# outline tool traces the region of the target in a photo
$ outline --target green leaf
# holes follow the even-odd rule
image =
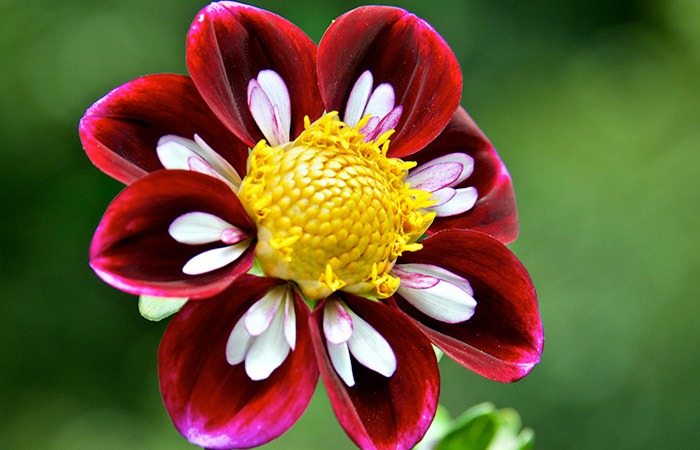
[[[444,355],[444,352],[440,349],[437,346],[433,345],[433,349],[435,353],[437,361],[440,362],[440,361]]]
[[[535,435],[534,431],[530,428],[524,428],[518,436],[518,440],[521,442],[517,450],[534,450]]]
[[[520,417],[515,410],[508,408],[497,410],[492,403],[483,403],[469,409],[453,422],[450,429],[436,446],[434,450],[532,450],[534,446],[534,432],[529,428],[521,430],[522,426]]]
[[[254,258],[254,262],[252,266],[247,273],[251,275],[253,275],[261,277],[265,277],[267,275],[265,275],[257,258]]]
[[[170,298],[141,295],[139,299],[138,306],[140,314],[145,318],[151,321],[159,321],[174,314],[180,310],[188,300],[187,298]]]

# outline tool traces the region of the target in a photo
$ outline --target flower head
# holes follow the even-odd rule
[[[248,173],[238,197],[257,227],[258,237],[256,255],[266,275],[294,281],[308,299],[319,300],[338,290],[387,298],[398,289],[399,279],[389,274],[396,259],[402,252],[420,249],[421,245],[416,243],[436,215],[424,209],[434,203],[429,194],[409,187],[405,180],[409,168],[414,165],[386,155],[391,129],[374,141],[365,141],[365,135],[359,131],[367,122],[368,117],[352,128],[338,119],[336,113],[329,113],[305,129],[295,141],[280,147],[270,147],[264,140],[254,147],[248,159]]]
[[[246,448],[267,442],[287,430],[302,414],[321,374],[340,424],[359,447],[370,449],[409,448],[422,438],[435,413],[440,379],[432,344],[463,365],[495,381],[513,381],[527,374],[539,359],[543,338],[534,289],[525,269],[504,245],[518,236],[517,218],[510,176],[488,140],[460,106],[461,71],[449,47],[427,23],[399,8],[368,6],[350,11],[333,22],[317,46],[293,24],[270,12],[228,1],[204,7],[192,24],[186,45],[189,76],[150,75],[120,86],[91,107],[80,122],[80,136],[90,158],[100,169],[128,185],[107,209],[91,243],[90,262],[98,276],[115,287],[147,298],[189,299],[168,325],[159,350],[159,375],[164,402],[177,429],[193,443],[210,448]]]

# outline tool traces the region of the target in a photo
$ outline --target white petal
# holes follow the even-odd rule
[[[278,105],[273,105],[273,132],[275,136],[276,141],[278,142],[277,146],[285,144],[289,142],[289,132],[285,132],[280,110]]]
[[[212,249],[199,254],[190,259],[183,267],[183,273],[190,275],[198,275],[216,270],[225,266],[239,258],[247,249],[251,243],[251,238],[234,245],[225,247]]]
[[[279,111],[275,114],[275,108],[265,92],[256,79],[250,79],[248,87],[247,96],[249,109],[254,119],[260,130],[271,146],[278,146],[287,142],[281,132],[281,123],[278,122]]]
[[[419,273],[403,270],[400,265],[395,265],[391,272],[395,276],[400,277],[400,284],[405,287],[416,289],[427,289],[436,286],[440,280],[440,279],[433,276],[421,274]]]
[[[363,116],[370,114],[378,117],[381,119],[385,117],[395,106],[395,95],[394,88],[388,83],[383,83],[376,87],[371,96],[370,96],[364,111]]]
[[[463,164],[459,162],[440,162],[442,163],[433,164],[411,171],[406,180],[412,188],[418,189],[429,192],[433,192],[449,186],[453,185],[463,172]]]
[[[342,343],[337,345],[329,342],[327,342],[328,353],[332,364],[336,372],[349,388],[350,387],[354,386],[355,382],[352,370],[350,355],[347,343]]]
[[[235,227],[231,227],[226,229],[221,232],[220,239],[223,243],[230,245],[238,243],[250,237],[253,233],[241,230]]]
[[[249,335],[245,329],[244,322],[241,318],[234,327],[228,339],[225,352],[227,362],[231,365],[235,365],[241,363],[244,359],[253,341],[253,337]]]
[[[366,367],[386,377],[392,376],[396,369],[397,363],[395,355],[391,347],[384,337],[369,324],[350,310],[348,311],[353,321],[354,329],[351,339],[348,342],[348,348],[357,361]]]
[[[347,102],[343,120],[348,126],[353,127],[363,118],[363,113],[367,104],[373,85],[373,77],[370,71],[368,70],[362,73],[354,85],[351,91]]]
[[[395,129],[401,117],[403,108],[400,104],[387,114],[377,125],[372,131],[365,136],[364,141],[368,142],[377,140],[380,136],[388,131]]]
[[[232,228],[237,229],[237,228],[215,215],[203,212],[191,212],[182,215],[175,219],[169,226],[168,231],[171,237],[180,243],[193,245],[210,243],[219,241],[222,232],[227,229]]]
[[[216,178],[230,185],[231,185],[230,181],[201,157],[199,156],[192,156],[188,158],[188,164],[189,170],[196,172],[205,174]]]
[[[423,313],[437,320],[447,323],[459,323],[470,319],[474,314],[476,302],[473,296],[473,290],[468,280],[441,267],[427,264],[402,264],[395,267],[392,271],[401,277],[401,284],[396,292]],[[409,273],[413,273],[439,280],[436,285],[413,283]]]
[[[323,328],[326,339],[333,344],[340,344],[346,342],[351,338],[353,331],[353,323],[350,316],[343,306],[337,300],[329,300],[324,304],[323,319]]]
[[[172,169],[189,170],[188,158],[192,156],[198,156],[198,151],[199,147],[193,140],[174,135],[165,135],[160,138],[157,144],[156,149],[157,155],[162,165],[167,169]]]
[[[233,166],[210,146],[196,133],[193,138],[198,145],[200,150],[199,153],[213,168],[223,175],[233,184],[237,187],[241,184],[241,177]]]
[[[284,312],[280,307],[268,329],[262,334],[255,338],[245,358],[245,368],[246,372],[251,379],[256,381],[268,378],[272,372],[280,366],[285,360],[289,354],[290,348],[286,341],[283,330]]]
[[[453,187],[458,185],[468,177],[470,176],[473,171],[474,165],[474,161],[472,157],[464,153],[450,153],[452,154],[443,155],[425,163],[412,170],[411,173],[416,173],[428,168],[433,165],[449,162],[462,164],[463,168],[462,172],[458,178],[451,184],[448,186]],[[409,174],[410,179],[411,174]]]
[[[445,217],[457,215],[465,212],[471,209],[478,199],[478,193],[475,187],[471,186],[471,187],[456,189],[456,193],[454,197],[444,204],[437,206],[433,205],[427,209],[436,212],[437,217]]]
[[[278,114],[281,124],[281,130],[286,141],[282,143],[289,142],[289,137],[291,122],[291,103],[288,89],[282,77],[276,72],[272,70],[261,70],[258,75],[257,80],[269,99],[273,106],[277,106]]]
[[[210,170],[212,169],[219,173],[219,177],[226,181],[236,192],[242,180],[236,170],[220,155],[209,146],[202,138],[195,134],[194,140],[175,135],[165,135],[160,138],[157,144],[156,151],[161,164],[167,169],[193,170],[211,175]],[[200,162],[193,162],[195,160]]]
[[[279,308],[280,303],[286,293],[284,288],[277,286],[272,288],[259,300],[252,305],[245,314],[243,318],[247,332],[253,336],[258,336],[268,329],[273,319]]]
[[[368,119],[368,120],[364,126],[359,130],[360,133],[365,134],[365,136],[372,134],[373,136],[373,132],[379,123],[381,119],[377,116],[373,116]],[[366,139],[365,137],[365,141],[367,141]]]
[[[433,192],[432,191],[432,195],[430,199],[436,201],[432,206],[432,208],[443,205],[455,197],[457,190],[450,187],[446,187]]]
[[[473,316],[476,306],[476,302],[473,297],[466,292],[455,285],[446,281],[441,280],[433,287],[425,289],[416,289],[407,287],[399,286],[397,293],[419,310],[425,314],[437,320],[447,323],[458,323],[463,322],[469,319]]]
[[[287,290],[284,302],[285,302],[284,331],[285,338],[291,350],[295,350],[296,336],[296,321],[293,294],[288,288]]]
[[[473,295],[473,290],[468,280],[467,279],[448,270],[438,266],[430,264],[416,263],[409,263],[407,264],[397,264],[394,270],[398,269],[402,270],[430,276],[447,281],[459,287],[470,295]]]

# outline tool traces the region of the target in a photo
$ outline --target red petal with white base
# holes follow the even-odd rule
[[[516,240],[519,232],[519,226],[514,192],[510,175],[498,154],[487,138],[461,106],[443,132],[429,145],[413,157],[420,165],[446,154],[455,153],[465,153],[474,158],[474,169],[472,174],[456,187],[462,188],[472,186],[477,188],[478,198],[475,204],[470,210],[455,216],[436,218],[429,230],[433,232],[446,229],[470,229],[488,234],[507,244]]]
[[[174,240],[167,231],[170,224],[182,214],[199,211],[213,214],[240,229],[254,234],[254,228],[236,196],[226,184],[212,177],[194,172],[175,170],[162,170],[141,178],[125,188],[110,204],[95,233],[90,247],[90,265],[102,279],[113,286],[132,294],[169,297],[203,298],[218,294],[252,266],[254,245],[237,260],[227,266],[201,275],[192,276],[183,274],[183,266],[193,257],[209,249],[226,246],[221,242],[198,245],[181,244]]]
[[[233,165],[240,174],[244,175],[248,153],[247,147],[223,126],[202,99],[189,77],[171,74],[160,74],[142,77],[116,88],[89,108],[80,122],[79,131],[83,146],[92,162],[105,173],[126,184],[130,183],[148,173],[163,168],[156,154],[156,144],[161,136],[172,134],[193,140],[195,134],[199,135],[213,148]]]
[[[158,355],[160,386],[165,405],[177,429],[194,444],[208,448],[222,449],[255,447],[266,443],[282,434],[297,421],[307,407],[317,384],[318,370],[310,341],[308,324],[309,310],[299,295],[295,297],[297,344],[295,350],[291,351],[284,362],[265,380],[253,381],[247,376],[243,363],[232,366],[226,361],[226,344],[233,327],[254,301],[262,297],[269,288],[281,280],[244,275],[231,288],[210,299],[188,302],[171,320],[161,342]]]
[[[190,29],[187,42],[187,66],[197,88],[210,107],[225,125],[251,148],[264,137],[255,122],[248,106],[247,91],[249,80],[258,77],[259,70],[272,69],[281,76],[288,89],[292,105],[291,134],[292,141],[303,129],[303,118],[307,114],[313,123],[325,110],[318,92],[315,67],[316,45],[297,27],[285,19],[270,12],[247,5],[231,2],[211,3],[199,13]]]
[[[348,387],[335,371],[329,359],[322,327],[324,302],[320,303],[312,314],[310,329],[317,361],[335,413],[341,425],[356,445],[363,449],[389,450],[410,449],[423,437],[435,414],[439,393],[439,373],[434,352],[429,342],[410,320],[386,305],[344,293],[342,298],[352,310],[366,321],[388,341],[396,356],[397,369],[389,379],[365,367],[353,360],[352,367],[355,383],[354,387]]]
[[[436,265],[467,279],[473,288],[476,307],[474,315],[466,322],[449,324],[435,320],[417,310],[397,294],[390,301],[415,321],[431,340],[449,356],[462,365],[492,380],[503,382],[515,381],[526,375],[540,359],[543,345],[543,334],[534,287],[526,270],[518,260],[502,243],[487,235],[478,232],[463,230],[449,230],[438,233],[421,241],[424,249],[411,253],[406,253],[398,259],[397,264],[420,263]]]
[[[389,148],[389,157],[404,157],[418,151],[431,141],[442,131],[454,114],[461,98],[462,74],[455,56],[447,44],[428,23],[402,9],[382,6],[364,6],[346,13],[333,22],[324,35],[319,45],[317,65],[320,89],[327,111],[339,111],[342,118],[351,90],[359,77],[365,70],[370,70],[374,78],[374,86],[387,82],[394,87],[396,105],[403,105],[403,111]]]

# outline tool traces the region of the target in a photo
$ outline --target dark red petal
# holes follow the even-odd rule
[[[156,154],[156,144],[162,135],[173,134],[192,139],[197,133],[216,151],[232,163],[241,176],[245,175],[246,162],[248,153],[247,147],[225,128],[201,98],[189,77],[170,74],[161,74],[142,77],[118,87],[90,107],[81,120],[79,130],[83,146],[92,162],[105,173],[126,184],[131,182],[148,173],[163,168]]]
[[[263,137],[252,116],[247,104],[247,87],[250,80],[257,77],[260,70],[272,69],[282,76],[289,91],[292,108],[291,140],[303,130],[303,117],[308,114],[312,122],[321,115],[324,109],[318,90],[315,68],[316,46],[299,28],[285,19],[270,12],[247,5],[231,2],[211,3],[201,11],[193,23],[188,36],[187,47],[187,66],[197,88],[208,104],[225,125],[242,140],[252,147]]]
[[[395,304],[416,321],[431,340],[449,356],[462,365],[492,380],[504,382],[516,381],[526,375],[540,359],[543,345],[543,334],[534,287],[526,270],[518,260],[503,244],[489,236],[478,232],[463,230],[447,230],[422,240],[423,249],[414,253],[405,253],[396,263],[424,263],[439,266],[465,278],[471,283],[477,304],[474,316],[467,321],[459,324],[448,324],[433,319],[421,313],[398,295],[394,296]]]
[[[351,90],[358,77],[366,70],[370,70],[374,77],[374,86],[388,81],[394,88],[396,95],[396,105],[403,105],[403,113],[389,146],[389,156],[402,157],[412,154],[424,147],[440,133],[452,117],[461,97],[462,81],[461,70],[454,54],[439,34],[426,22],[402,9],[382,6],[364,6],[346,13],[333,22],[324,35],[320,43],[317,63],[321,93],[328,111],[339,111],[342,117]]]
[[[516,204],[511,178],[504,164],[488,139],[464,109],[460,107],[451,121],[442,133],[422,151],[414,156],[419,165],[446,154],[458,152],[468,154],[474,158],[474,171],[459,187],[476,186],[478,193],[478,200],[472,209],[462,214],[450,217],[437,217],[429,229],[433,232],[450,228],[470,229],[488,234],[507,244],[515,241],[518,235],[519,227]]]
[[[353,361],[353,372],[356,384],[349,388],[338,376],[330,362],[322,329],[323,302],[312,313],[310,330],[317,361],[335,413],[341,425],[359,448],[383,450],[412,448],[423,436],[435,415],[439,393],[439,373],[434,352],[429,342],[416,326],[409,320],[386,305],[358,297],[342,294],[346,304],[380,333],[388,342],[394,351],[397,361],[397,370],[389,379]]]
[[[208,448],[247,448],[261,445],[279,436],[295,423],[307,407],[317,384],[318,371],[309,337],[308,325],[309,310],[299,295],[295,299],[297,332],[295,350],[291,351],[284,363],[265,380],[252,382],[246,374],[244,364],[228,365],[225,354],[226,344],[233,327],[254,301],[260,298],[278,280],[245,275],[224,292],[210,299],[188,302],[171,320],[161,341],[158,357],[160,386],[165,405],[177,429],[194,444]]]
[[[211,248],[225,246],[221,243],[201,245],[187,245],[176,242],[168,233],[168,228],[174,219],[187,212],[199,211],[211,213],[239,228],[254,233],[254,228],[235,194],[226,184],[212,177],[195,172],[175,170],[161,170],[143,177],[124,189],[109,206],[99,225],[91,243],[90,264],[102,279],[115,287],[134,294],[173,297],[203,298],[216,294],[226,288],[237,277],[249,270],[252,265],[254,253],[254,245],[238,260],[223,268],[198,276],[185,275],[182,271],[184,264],[192,257]]]

